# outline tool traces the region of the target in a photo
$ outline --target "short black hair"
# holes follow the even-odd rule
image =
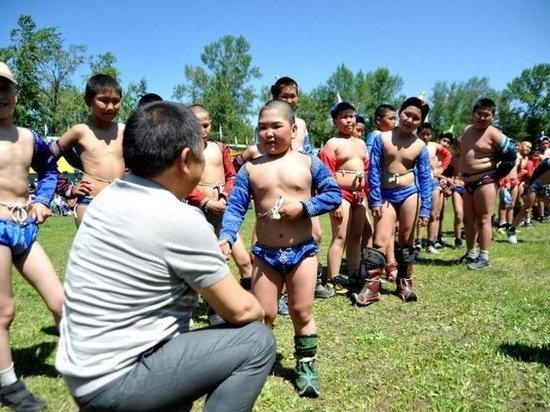
[[[291,125],[295,124],[295,117],[294,112],[291,106],[285,101],[275,99],[268,102],[261,108],[258,117],[258,121],[264,111],[270,109],[276,109],[282,112],[283,116]]]
[[[417,108],[420,109],[421,113],[421,121],[424,122],[429,112],[430,108],[428,104],[423,100],[417,97],[408,97],[401,105],[399,111],[400,113],[408,107],[412,106]]]
[[[382,104],[378,106],[377,106],[374,113],[374,117],[375,121],[378,117],[383,118],[389,111],[397,112],[396,108],[394,106],[387,104]]]
[[[421,124],[418,129],[419,133],[421,130],[428,129],[433,130],[433,127],[431,123],[429,122],[425,122]]]
[[[474,114],[478,109],[490,109],[493,115],[495,114],[496,109],[496,105],[495,103],[492,99],[483,97],[484,98],[480,98],[475,102],[474,106],[473,111]]]
[[[350,103],[345,101],[341,101],[332,106],[331,111],[331,115],[332,119],[336,119],[340,113],[350,110],[354,111],[355,113],[355,107]]]
[[[96,74],[89,78],[86,84],[84,97],[85,101],[89,104],[94,97],[101,91],[115,90],[122,98],[122,89],[119,83],[116,79],[109,75],[105,74]]]
[[[360,123],[366,126],[366,121],[365,117],[360,114],[355,113],[357,114],[355,116],[356,120],[356,124]]]
[[[192,111],[182,104],[164,101],[147,104],[137,108],[127,121],[123,139],[123,155],[126,166],[136,175],[144,177],[152,177],[169,168],[181,153],[183,149],[189,147],[194,155],[198,158],[203,145],[201,127]]]
[[[137,104],[138,107],[148,103],[156,102],[157,101],[163,101],[162,97],[159,95],[155,93],[148,93],[143,95],[140,99]]]
[[[280,78],[272,85],[270,89],[273,99],[277,99],[277,97],[281,91],[284,87],[292,86],[296,86],[297,95],[299,91],[297,82],[293,79],[289,77],[285,76]]]

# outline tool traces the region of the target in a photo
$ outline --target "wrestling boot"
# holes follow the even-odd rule
[[[296,369],[295,367],[296,377],[295,385],[300,397],[318,397],[320,394],[320,385],[319,374],[316,365],[316,356],[318,340],[318,335],[302,335],[302,336],[294,336],[295,346]]]
[[[324,286],[323,275],[323,267],[321,263],[319,263],[317,273],[317,281],[314,296],[315,298],[319,298],[321,299],[333,297],[336,293],[335,289],[331,289]]]
[[[378,301],[380,297],[381,279],[386,263],[385,255],[376,249],[372,248],[366,248],[361,261],[360,272],[360,277],[364,283],[359,293],[353,293],[349,296],[352,303],[358,306],[368,306]]]
[[[417,295],[413,288],[413,263],[415,260],[415,249],[406,247],[401,249],[396,250],[396,255],[398,263],[397,285],[396,292],[399,297],[405,302],[417,301]]]

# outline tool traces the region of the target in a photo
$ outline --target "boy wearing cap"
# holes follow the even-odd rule
[[[37,291],[58,323],[62,315],[63,289],[52,264],[43,249],[36,241],[38,225],[44,222],[51,214],[49,206],[57,184],[57,175],[56,162],[50,154],[46,142],[36,133],[13,124],[13,115],[17,101],[16,80],[7,65],[0,63],[0,404],[17,411],[39,411],[45,406],[44,402],[31,394],[17,377],[15,373],[9,342],[9,329],[15,314],[15,304],[12,287],[11,268],[12,263],[22,275]],[[38,184],[34,199],[31,201],[28,186],[28,176],[30,166],[38,172]]]
[[[360,139],[354,137],[356,122],[355,109],[349,102],[338,102],[331,110],[332,121],[338,132],[337,136],[329,139],[319,153],[319,157],[331,172],[342,191],[343,199],[341,206],[330,213],[332,240],[328,252],[327,261],[329,280],[337,291],[344,294],[351,278],[358,279],[361,249],[361,238],[365,221],[366,211],[363,201],[366,196],[366,182],[369,160],[365,143]],[[340,274],[342,257],[346,248],[349,279]]]
[[[492,125],[496,108],[495,102],[487,98],[480,98],[473,106],[473,125],[467,126],[461,138],[461,150],[459,160],[459,168],[465,183],[464,206],[464,218],[466,237],[467,251],[462,259],[467,265],[469,269],[476,270],[490,267],[489,258],[492,236],[492,216],[497,194],[497,184],[499,179],[507,175],[516,164],[516,155],[515,142],[507,137],[498,129]],[[475,247],[476,235],[480,246],[480,253],[476,255]]]
[[[386,264],[385,252],[392,237],[394,227],[399,221],[398,246],[395,252],[398,264],[397,277],[397,293],[405,302],[418,300],[413,287],[413,265],[416,255],[414,244],[414,231],[418,217],[422,225],[426,225],[430,216],[431,202],[431,187],[430,158],[426,144],[413,132],[424,122],[430,107],[420,98],[412,97],[404,101],[399,110],[399,127],[383,133],[374,142],[371,154],[371,163],[369,171],[369,186],[371,197],[371,207],[375,221],[375,233],[373,247],[365,249],[361,271],[361,279],[363,283],[361,291],[350,296],[351,302],[359,306],[367,306],[379,300],[381,284],[380,278]]]

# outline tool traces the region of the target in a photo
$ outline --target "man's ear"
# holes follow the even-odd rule
[[[184,173],[188,172],[187,171],[188,166],[193,155],[190,148],[186,146],[182,151],[178,157],[177,161],[178,163],[178,168]]]
[[[294,123],[291,128],[292,135],[292,139],[295,139],[297,135],[297,130],[298,128],[296,123]]]

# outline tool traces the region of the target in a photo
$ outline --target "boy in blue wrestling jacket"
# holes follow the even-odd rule
[[[292,107],[283,101],[274,100],[267,103],[259,113],[258,128],[259,144],[265,154],[246,163],[239,171],[224,214],[219,238],[222,242],[222,251],[227,256],[247,212],[250,196],[254,201],[257,219],[256,228],[257,242],[252,249],[254,256],[252,276],[252,291],[265,311],[264,323],[272,328],[277,312],[277,304],[284,285],[287,289],[289,310],[295,333],[296,385],[299,395],[315,397],[320,395],[319,375],[315,363],[318,340],[312,309],[315,289],[319,247],[312,236],[311,217],[332,211],[340,205],[342,198],[340,189],[326,167],[316,158],[292,150],[291,143],[297,131]],[[317,192],[312,198],[312,189]]]

